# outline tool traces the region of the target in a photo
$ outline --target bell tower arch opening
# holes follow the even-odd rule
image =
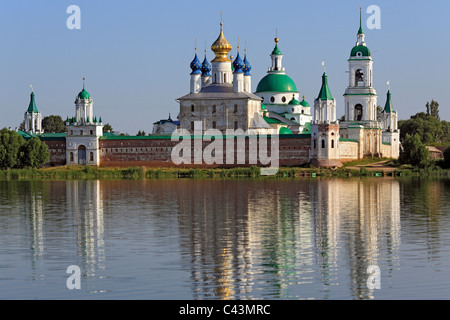
[[[363,106],[361,104],[357,104],[354,109],[354,120],[357,121],[361,121],[363,117]]]

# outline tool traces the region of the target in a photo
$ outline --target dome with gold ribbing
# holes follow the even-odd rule
[[[227,56],[228,54],[232,49],[232,45],[228,42],[223,33],[223,24],[221,21],[220,26],[220,32],[219,36],[215,42],[211,45],[211,49],[215,54],[215,58],[211,61],[214,62],[231,62]]]

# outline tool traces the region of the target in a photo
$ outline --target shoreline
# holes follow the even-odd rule
[[[279,168],[276,175],[268,176],[261,176],[259,167],[213,168],[136,167],[114,167],[70,166],[65,166],[35,169],[14,169],[0,170],[0,181],[17,180],[58,180],[127,179],[139,180],[146,179],[223,179],[232,178],[255,179],[298,178],[339,177],[402,177],[406,176],[417,177],[450,177],[450,169],[443,169],[436,166],[422,169],[411,167],[401,168],[395,167],[370,165],[352,166],[337,168],[331,168],[283,167]]]

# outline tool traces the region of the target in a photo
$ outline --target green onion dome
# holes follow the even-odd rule
[[[281,127],[279,131],[280,136],[282,134],[292,134],[292,132],[289,128],[285,127]]]
[[[284,74],[268,74],[262,78],[260,82],[258,83],[256,91],[257,93],[262,92],[297,92],[297,88],[293,80],[288,76]]]

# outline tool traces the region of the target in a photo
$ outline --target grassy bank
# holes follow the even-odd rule
[[[61,167],[34,169],[18,169],[4,170],[0,171],[0,180],[26,180],[32,179],[43,180],[69,180],[92,179],[177,179],[196,178],[200,179],[205,178],[209,179],[214,178],[220,179],[233,178],[264,178],[260,173],[260,168],[256,167],[230,168],[231,169],[213,168],[202,169],[180,168],[148,168],[140,167],[118,168],[108,168],[85,166],[65,166]],[[330,177],[366,177],[373,176],[377,177],[390,176],[450,176],[450,170],[445,170],[437,166],[431,166],[424,169],[420,169],[409,166],[399,166],[390,172],[371,170],[362,167],[358,169],[351,169],[347,167],[332,169],[306,168],[301,167],[285,168],[280,168],[275,176],[265,176],[265,178]]]

